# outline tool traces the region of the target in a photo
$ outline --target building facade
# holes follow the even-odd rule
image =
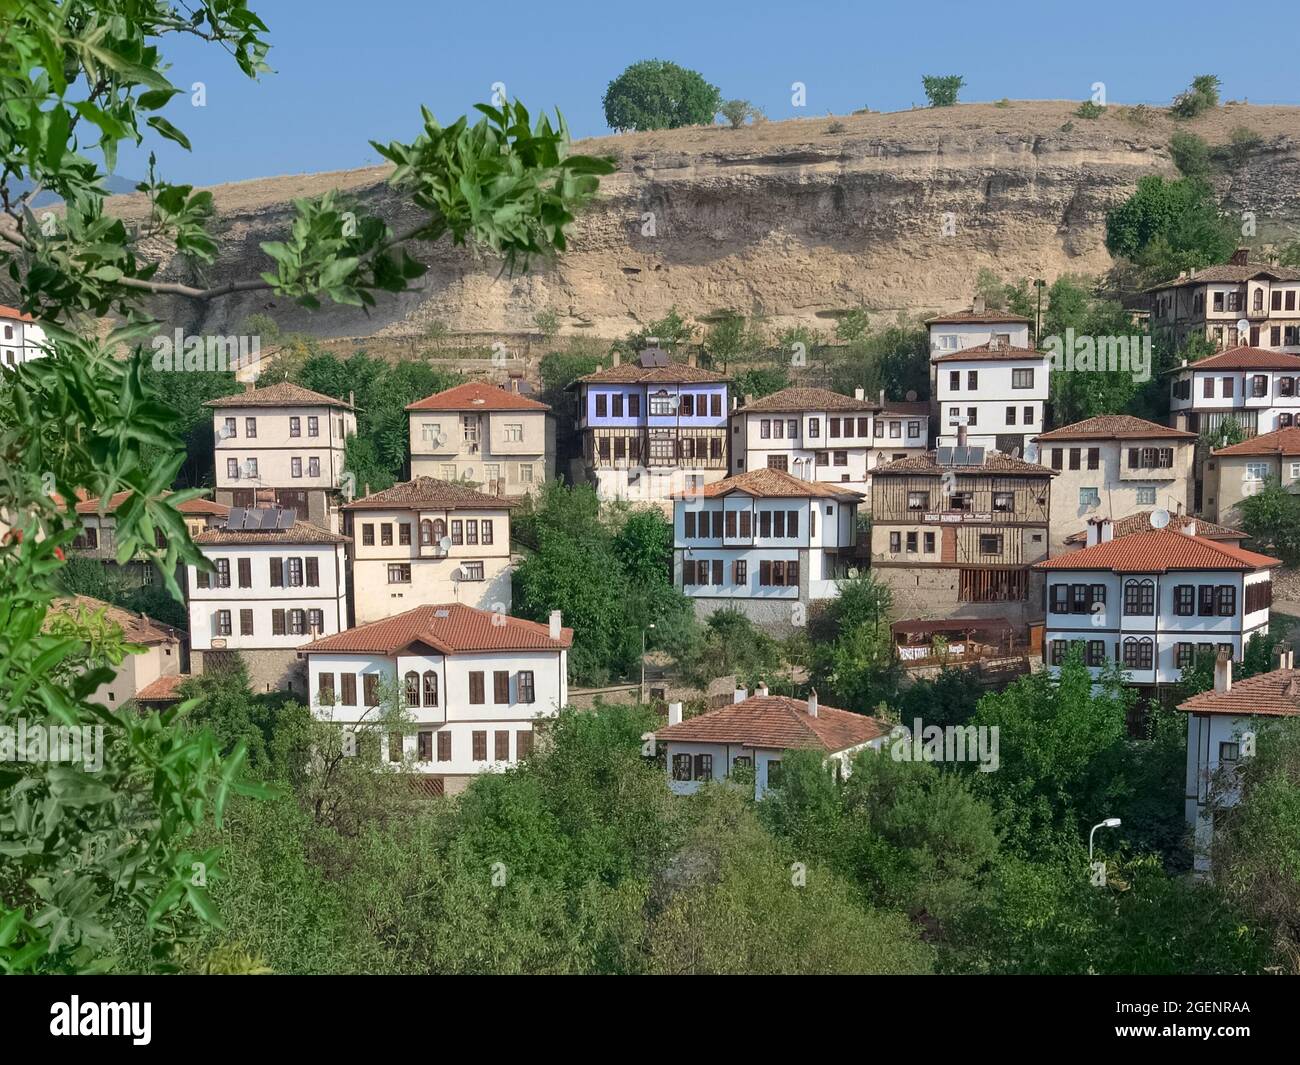
[[[42,346],[47,341],[44,331],[32,316],[11,307],[0,305],[0,367],[15,367],[42,355]]]
[[[1239,347],[1190,363],[1184,360],[1181,366],[1171,371],[1170,423],[1177,428],[1199,434],[1212,434],[1230,419],[1248,437],[1295,425],[1300,412],[1300,356],[1256,348]]]
[[[935,385],[933,395],[939,446],[956,446],[958,426],[965,428],[969,444],[1023,456],[1030,440],[1043,431],[1046,405],[1050,394],[1050,359],[1043,352],[995,343],[930,356]]]
[[[422,476],[344,505],[345,530],[351,541],[353,624],[362,626],[426,603],[455,603],[508,613],[511,599],[510,499],[487,495],[465,485]]]
[[[346,495],[344,473],[346,439],[357,432],[353,404],[284,381],[205,402],[213,411],[216,501],[235,507],[277,506],[294,510],[298,518],[337,533],[340,529],[340,507]],[[352,485],[352,491],[360,493],[362,486]]]
[[[1007,348],[1030,348],[1032,344],[1032,321],[1028,318],[1014,313],[987,310],[982,297],[977,296],[971,309],[953,313],[937,315],[926,320],[931,356],[952,354],[968,348],[980,348],[992,344]]]
[[[1205,513],[1214,515],[1216,521],[1232,525],[1240,524],[1240,505],[1245,499],[1257,493],[1270,482],[1275,482],[1292,492],[1300,478],[1300,426],[1292,426],[1252,437],[1236,444],[1214,450],[1205,464]]]
[[[192,672],[201,673],[226,667],[236,654],[244,661],[254,691],[285,689],[306,695],[305,674],[298,651],[313,639],[347,629],[348,580],[344,536],[299,519],[288,526],[288,512],[266,507],[250,522],[241,508],[234,508],[225,527],[207,529],[193,540],[214,567],[212,573],[187,566]],[[262,517],[280,518],[263,523]]]
[[[728,388],[726,376],[696,367],[693,355],[686,364],[672,362],[663,351],[651,348],[626,365],[615,352],[612,366],[581,378],[571,384],[578,397],[577,429],[582,437],[584,472],[603,499],[624,498],[670,504],[672,493],[722,480],[728,472]]]
[[[422,605],[392,617],[312,642],[304,648],[310,682],[311,705],[317,717],[352,729],[375,720],[387,689],[395,694],[406,720],[401,730],[390,730],[381,743],[380,757],[424,778],[430,794],[455,794],[477,774],[503,769],[531,756],[538,722],[555,716],[568,702],[567,657],[573,630],[561,627],[557,611],[549,626],[451,602],[444,605]]]
[[[1224,651],[1239,662],[1251,634],[1267,635],[1271,597],[1271,571],[1280,561],[1223,542],[1197,537],[1194,523],[1178,530],[1166,528],[1114,539],[1108,521],[1093,526],[1095,543],[1081,550],[1038,563],[1035,568],[1045,575],[1047,612],[1044,655],[1049,668],[1059,669],[1072,645],[1079,645],[1086,665],[1095,672],[1115,661],[1124,669],[1127,682],[1149,690],[1176,683],[1200,653]]]
[[[90,696],[90,700],[116,710],[146,692],[162,678],[177,678],[183,672],[185,652],[185,634],[177,629],[148,617],[88,596],[77,595],[55,600],[46,618],[46,630],[58,627],[60,619],[65,618],[79,625],[91,623],[98,617],[121,629],[125,641],[145,648],[141,653],[126,655],[117,667],[113,679],[97,688]]]
[[[79,522],[79,530],[71,546],[71,553],[97,560],[118,570],[132,585],[149,586],[162,581],[153,562],[140,554],[122,564],[117,563],[116,513],[130,498],[132,492],[124,491],[102,500],[98,498],[82,500],[74,506]],[[191,539],[207,529],[224,525],[230,508],[214,501],[200,498],[179,503],[177,508],[182,515]],[[156,536],[158,546],[164,546],[163,534],[159,531]],[[182,574],[178,574],[178,582],[183,585]]]
[[[556,474],[555,420],[548,406],[513,390],[473,381],[438,393],[408,405],[411,476],[469,482],[490,496],[531,494]]]
[[[1179,350],[1191,339],[1200,337],[1221,351],[1243,346],[1300,354],[1300,270],[1249,262],[1247,249],[1237,249],[1229,263],[1181,274],[1178,278],[1148,290],[1151,302],[1151,334],[1168,340]]]
[[[674,504],[674,580],[702,617],[720,609],[736,609],[777,631],[799,626],[808,603],[838,596],[837,581],[847,576],[856,543],[856,514],[862,495],[839,484],[800,480],[787,472],[766,468],[734,476],[677,499]]]
[[[871,564],[875,577],[890,587],[898,616],[909,618],[941,618],[953,616],[1004,618],[1017,626],[1042,618],[1040,582],[1031,567],[1048,556],[1053,470],[998,452],[962,445],[954,449],[941,449],[878,467],[873,473]]]
[[[1080,532],[1089,520],[1122,518],[1144,508],[1160,508],[1176,515],[1189,506],[1197,435],[1126,415],[1103,415],[1040,434],[1034,440],[1038,447],[1038,461],[1057,473],[1053,488],[1050,545],[1053,555],[1069,548],[1069,538]]]

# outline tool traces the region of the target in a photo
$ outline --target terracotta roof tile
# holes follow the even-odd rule
[[[930,412],[930,404],[925,400],[907,401],[887,400],[879,413],[887,415],[892,414],[898,414],[912,416],[928,416]]]
[[[551,639],[548,625],[459,604],[420,606],[397,615],[331,635],[305,645],[299,650],[310,653],[366,653],[392,655],[417,642],[426,644],[445,654],[491,651],[561,650],[571,647],[573,635],[572,628],[562,628],[559,640]]]
[[[1008,312],[977,312],[971,309],[938,315],[925,319],[925,324],[992,324],[1007,323],[1030,324],[1032,319]]]
[[[705,485],[700,489],[673,494],[673,499],[718,498],[737,493],[763,498],[833,498],[848,502],[859,502],[863,497],[861,493],[830,482],[807,481],[780,470],[760,468]]]
[[[1300,356],[1246,346],[1241,346],[1188,363],[1185,367],[1180,365],[1165,371],[1168,375],[1190,371],[1257,370],[1275,369],[1300,372]]]
[[[964,474],[1007,473],[1046,477],[1056,476],[1058,471],[994,450],[986,450],[984,466],[964,466],[942,465],[938,464],[936,451],[932,450],[922,454],[909,456],[874,468],[870,471],[872,476],[919,473],[942,474],[950,471]]]
[[[1196,536],[1211,540],[1241,540],[1247,537],[1245,532],[1209,522],[1199,517],[1171,514],[1166,528],[1181,531],[1194,523],[1196,529]],[[1151,512],[1141,512],[1113,521],[1112,526],[1114,539],[1135,534],[1153,531],[1151,523]],[[1086,544],[1088,530],[1084,529],[1065,538],[1064,543]]]
[[[1290,281],[1300,280],[1300,271],[1289,268],[1249,262],[1244,264],[1222,264],[1214,265],[1192,272],[1189,276],[1172,280],[1150,287],[1146,291],[1150,292],[1191,285],[1217,282],[1222,283],[1239,283],[1263,275],[1279,280]]]
[[[197,498],[179,504],[176,509],[181,513],[191,515],[227,516],[231,507],[212,500]],[[131,495],[131,490],[115,493],[108,498],[104,514],[114,514]],[[75,505],[75,511],[80,514],[99,514],[100,496],[92,499],[85,499]]]
[[[827,706],[820,706],[816,717],[808,715],[806,702],[783,696],[753,696],[661,729],[654,735],[661,742],[725,743],[763,749],[821,749],[831,753],[860,745],[888,734],[891,726],[878,719]]]
[[[1033,569],[1107,570],[1119,573],[1159,573],[1174,570],[1217,570],[1254,571],[1281,565],[1278,559],[1245,550],[1236,546],[1167,528],[1149,532],[1132,534],[1037,563]]]
[[[135,693],[134,698],[136,702],[157,703],[169,703],[179,701],[181,697],[179,689],[182,684],[192,678],[187,673],[161,676]]]
[[[206,401],[203,406],[215,408],[270,407],[306,407],[325,406],[343,409],[354,409],[351,403],[303,387],[288,381],[280,381],[270,385]]]
[[[405,409],[409,411],[454,411],[499,410],[550,411],[550,406],[498,386],[481,382],[469,382],[432,395],[408,405]]]
[[[5,305],[0,305],[0,318],[15,320],[32,323],[36,320],[30,315],[15,308]]]
[[[1147,439],[1166,438],[1191,440],[1196,439],[1197,434],[1173,428],[1130,415],[1099,415],[1045,432],[1032,439],[1041,442],[1101,439]]]
[[[1300,427],[1292,426],[1250,438],[1239,443],[1218,449],[1212,453],[1216,456],[1289,456],[1300,455]]]
[[[185,636],[184,632],[139,613],[135,613],[92,597],[81,595],[74,595],[55,599],[46,618],[47,627],[53,614],[65,614],[72,618],[78,618],[104,611],[106,618],[120,628],[128,642],[149,645],[177,641]]]
[[[932,363],[967,360],[976,361],[1016,361],[1040,359],[1047,360],[1048,354],[1034,349],[987,343],[965,348],[955,352],[948,352],[930,357]]]
[[[297,520],[290,529],[240,530],[231,530],[221,527],[207,528],[192,539],[195,544],[201,546],[220,546],[274,544],[343,544],[351,542],[349,537],[337,534],[309,522]]]
[[[411,510],[473,508],[509,509],[517,504],[514,500],[485,494],[463,484],[421,476],[345,504],[342,509],[351,511],[373,509],[407,509]]]
[[[577,379],[567,387],[574,388],[579,384],[623,384],[724,383],[730,380],[727,376],[716,372],[675,362],[665,366],[643,367],[638,362],[623,362],[620,366],[600,370]]]
[[[1179,704],[1178,709],[1184,712],[1206,714],[1281,716],[1300,716],[1300,669],[1273,670],[1234,682],[1227,692],[1210,691],[1202,692]]]
[[[758,399],[739,408],[737,412],[808,412],[831,411],[855,411],[870,412],[879,409],[879,404],[872,403],[826,389],[791,387]]]

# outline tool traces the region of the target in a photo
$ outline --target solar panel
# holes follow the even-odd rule
[[[937,449],[937,457],[939,465],[952,465],[953,461],[953,453],[954,449],[950,447],[941,447]]]
[[[968,449],[969,460],[968,465],[981,466],[984,464],[985,454],[985,448],[982,446],[973,446]]]
[[[643,368],[664,367],[669,365],[669,360],[666,352],[659,348],[650,348],[643,350],[640,354],[640,363]]]
[[[238,530],[244,528],[245,512],[245,508],[239,507],[232,507],[228,514],[226,528],[233,530]]]
[[[277,523],[276,528],[283,530],[291,529],[296,521],[296,509],[280,510],[277,516]]]
[[[264,507],[258,509],[254,514],[256,521],[248,527],[261,531],[268,528],[274,528],[275,517],[273,509]]]

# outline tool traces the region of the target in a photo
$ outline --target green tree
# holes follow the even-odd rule
[[[945,107],[954,105],[957,101],[958,92],[965,84],[964,77],[957,75],[927,75],[922,78],[923,89],[931,107]]]
[[[668,61],[653,59],[633,63],[609,84],[603,98],[604,114],[609,127],[619,132],[667,129],[712,123],[722,104],[720,89],[708,83],[699,73]]]
[[[733,129],[740,128],[749,120],[758,121],[762,116],[761,110],[753,105],[748,100],[736,99],[724,101],[719,107],[719,111]]]
[[[1201,75],[1194,78],[1189,89],[1176,96],[1170,108],[1171,113],[1176,117],[1186,119],[1194,118],[1205,112],[1218,106],[1221,80],[1216,75]]]
[[[1268,479],[1258,491],[1242,499],[1238,506],[1241,526],[1261,550],[1274,552],[1290,565],[1300,559],[1300,499],[1274,479]]]
[[[1152,284],[1176,277],[1180,271],[1198,269],[1227,259],[1235,247],[1237,238],[1232,225],[1219,214],[1212,190],[1203,180],[1185,177],[1170,182],[1157,175],[1140,178],[1134,195],[1106,215],[1106,245],[1111,254],[1131,259],[1138,266],[1144,283]]]
[[[1169,145],[1170,154],[1177,168],[1185,178],[1204,178],[1209,174],[1211,167],[1211,157],[1209,147],[1203,139],[1196,135],[1183,131],[1176,131],[1171,138]]]

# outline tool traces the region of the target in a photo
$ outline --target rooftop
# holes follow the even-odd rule
[[[1270,369],[1300,371],[1300,356],[1246,346],[1239,346],[1184,365],[1175,366],[1164,373],[1172,373],[1232,370],[1266,370]]]
[[[1082,420],[1060,428],[1047,431],[1033,438],[1037,442],[1104,439],[1172,439],[1195,440],[1198,434],[1173,428],[1130,415],[1102,415]]]
[[[571,389],[580,384],[667,384],[724,383],[729,380],[726,375],[687,364],[671,361],[666,352],[655,347],[641,352],[636,359],[600,370],[577,379],[567,387]]]
[[[432,395],[408,405],[405,409],[409,411],[462,411],[485,410],[549,411],[550,407],[545,404],[492,384],[481,382],[469,382]]]
[[[967,465],[941,464],[934,449],[921,454],[905,457],[876,467],[870,471],[872,476],[919,473],[941,475],[947,472],[970,474],[1018,474],[1048,478],[1056,476],[1058,471],[994,450],[986,450],[983,465]]]
[[[742,412],[809,412],[832,411],[871,412],[880,409],[879,404],[869,402],[822,388],[790,387],[758,399],[739,408]]]
[[[1008,312],[988,311],[978,311],[969,308],[967,310],[937,315],[925,320],[925,324],[1031,324],[1032,320],[1027,317]]]
[[[1201,518],[1182,514],[1171,514],[1166,528],[1181,532],[1194,524],[1197,536],[1212,540],[1241,540],[1247,537],[1245,532],[1209,522]],[[1154,531],[1151,521],[1152,512],[1147,511],[1130,515],[1112,522],[1113,538],[1117,539],[1138,533]],[[1064,543],[1087,544],[1087,530],[1084,529],[1065,538]]]
[[[1300,716],[1300,669],[1279,669],[1233,682],[1228,691],[1212,690],[1200,693],[1179,704],[1178,709],[1189,713],[1243,716],[1254,715],[1277,717]]]
[[[953,352],[947,352],[931,356],[931,363],[955,361],[1008,361],[1045,360],[1049,357],[1047,353],[1034,349],[986,343],[969,347]]]
[[[1152,292],[1189,285],[1212,283],[1240,283],[1257,277],[1264,276],[1275,280],[1290,281],[1300,280],[1300,271],[1294,269],[1255,262],[1248,261],[1215,265],[1191,272],[1186,276],[1171,280],[1148,288],[1147,292]]]
[[[416,643],[425,644],[443,654],[496,651],[561,650],[571,647],[573,635],[572,628],[562,628],[559,639],[551,639],[548,625],[459,604],[420,606],[397,615],[331,635],[308,644],[300,650],[310,653],[369,653],[390,656]]]
[[[19,320],[25,322],[34,322],[35,320],[31,315],[9,306],[0,304],[0,318],[6,319]]]
[[[318,407],[322,406],[350,410],[354,409],[351,402],[313,391],[286,380],[262,387],[208,400],[202,405],[214,408],[275,407]]]
[[[862,493],[841,487],[835,483],[803,480],[783,471],[765,468],[760,468],[705,485],[699,489],[675,494],[673,498],[682,499],[704,498],[708,499],[724,497],[734,492],[759,498],[832,498],[847,502],[858,502],[863,498]]]
[[[47,627],[54,614],[62,614],[75,619],[103,611],[106,619],[120,627],[127,642],[150,645],[180,640],[185,636],[183,632],[140,613],[132,612],[99,599],[82,595],[74,595],[54,600],[46,620]]]
[[[1188,534],[1174,529],[1164,529],[1135,533],[1039,562],[1032,568],[1040,570],[1104,570],[1119,573],[1156,573],[1193,570],[1224,570],[1250,572],[1282,565],[1280,560],[1243,549],[1234,545]]]
[[[298,520],[289,528],[244,529],[234,530],[218,527],[207,528],[193,538],[194,544],[202,546],[222,546],[280,544],[342,544],[350,542],[350,537],[337,534],[309,522]]]
[[[757,695],[657,730],[655,736],[661,742],[727,743],[753,748],[774,749],[819,749],[832,753],[855,747],[888,734],[891,726],[878,719],[827,706],[819,706],[816,716],[809,715],[807,702],[783,696]]]
[[[176,508],[180,513],[195,516],[227,516],[231,507],[212,500],[196,498],[178,504]],[[131,495],[131,490],[113,494],[106,500],[104,514],[114,514]],[[100,514],[101,497],[79,501],[74,510],[79,514]]]
[[[161,704],[179,701],[181,697],[179,689],[182,684],[192,678],[187,674],[174,674],[161,676],[135,693],[134,701],[144,703],[156,703]]]
[[[1287,456],[1300,455],[1300,427],[1292,426],[1256,436],[1238,443],[1217,449],[1212,453],[1217,457],[1248,456]]]
[[[502,497],[488,495],[461,483],[441,480],[425,475],[344,504],[342,509],[351,511],[372,509],[445,510],[461,508],[488,509],[508,509],[516,505],[514,501]]]

